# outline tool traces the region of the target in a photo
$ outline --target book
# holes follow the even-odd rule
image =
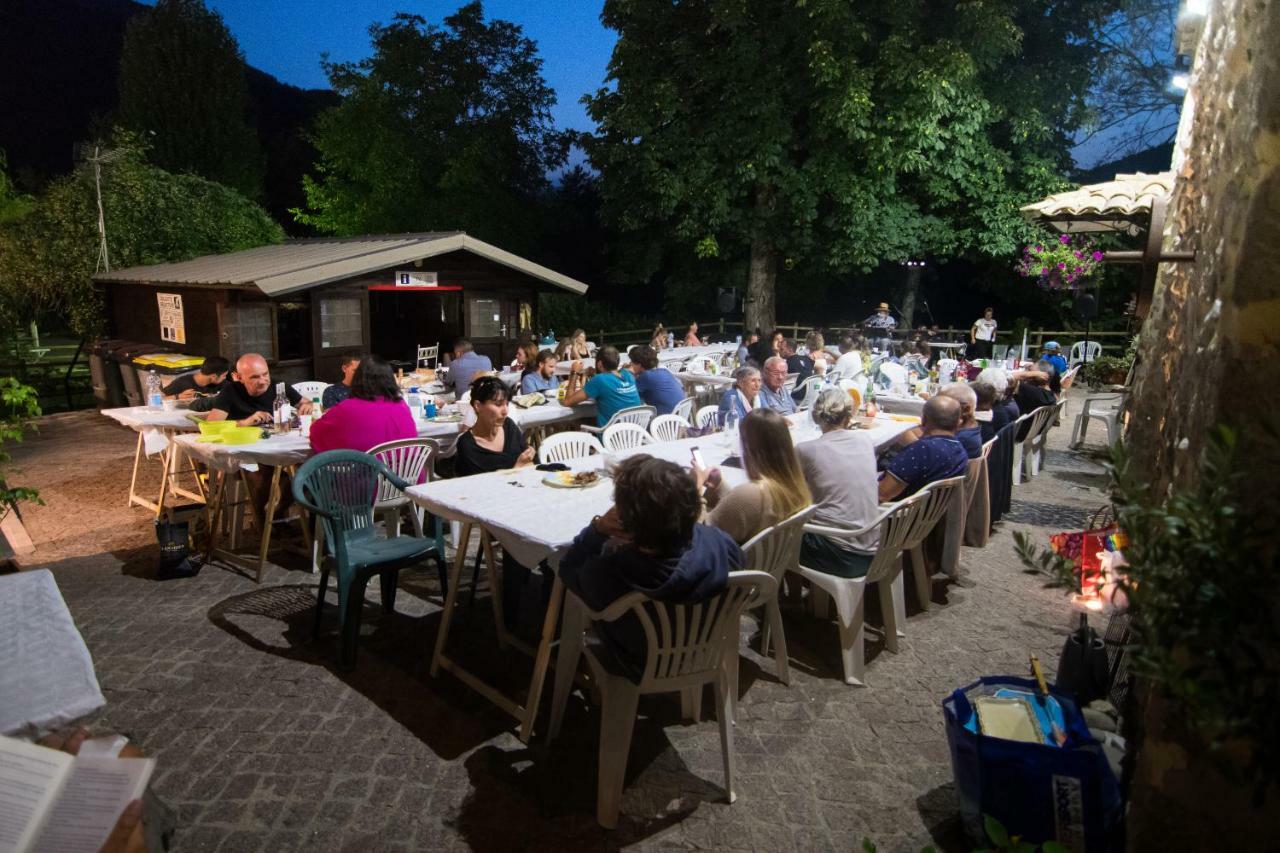
[[[154,759],[95,756],[77,756],[7,737],[0,737],[0,853],[92,853],[99,850],[129,803],[142,796],[155,764]]]
[[[975,703],[980,729],[983,734],[994,737],[1017,741],[1044,744],[1045,740],[1036,722],[1036,717],[1029,701],[1023,698],[986,696],[977,699]]]

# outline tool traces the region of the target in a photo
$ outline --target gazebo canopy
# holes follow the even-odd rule
[[[1174,174],[1170,171],[1156,174],[1118,174],[1114,180],[1082,186],[1077,189],[1055,194],[1020,209],[1028,221],[1049,225],[1065,233],[1120,231],[1136,235],[1146,230],[1150,222],[1153,206],[1158,202],[1167,203],[1173,187]]]

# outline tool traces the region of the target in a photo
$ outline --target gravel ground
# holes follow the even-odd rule
[[[1045,534],[1075,527],[1104,500],[1096,443],[1081,455],[1064,449],[1077,402],[1052,434],[1046,472],[1015,490],[1013,512],[987,547],[962,551],[962,584],[935,583],[933,610],[910,612],[899,654],[891,654],[869,633],[867,689],[846,686],[841,679],[836,628],[797,610],[783,612],[792,661],[792,686],[775,681],[772,662],[745,652],[737,729],[738,801],[724,803],[716,721],[681,722],[677,702],[658,697],[643,701],[630,755],[619,830],[607,834],[594,823],[597,714],[575,694],[560,740],[522,745],[514,735],[514,722],[446,674],[431,679],[427,667],[441,608],[434,570],[405,572],[395,614],[382,614],[372,585],[356,670],[338,670],[333,606],[319,641],[309,635],[315,580],[300,562],[272,565],[261,588],[241,574],[214,564],[190,581],[155,582],[156,550],[148,512],[126,506],[135,435],[91,411],[52,416],[15,453],[9,481],[39,488],[46,504],[23,510],[36,550],[22,568],[52,568],[95,661],[107,705],[89,721],[92,728],[125,732],[159,762],[152,789],[177,812],[177,850],[594,850],[633,849],[854,850],[868,837],[883,851],[964,850],[939,704],[951,690],[983,674],[1024,672],[1029,652],[1053,664],[1072,616],[1063,598],[1023,572],[1011,546],[1015,529]],[[483,586],[480,601],[463,615],[455,647],[468,664],[512,686],[528,678],[529,660],[495,651]]]

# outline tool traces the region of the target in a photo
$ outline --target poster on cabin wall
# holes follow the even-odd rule
[[[159,319],[161,337],[162,341],[185,344],[185,328],[184,315],[181,294],[158,293]]]
[[[433,272],[416,271],[396,271],[395,276],[395,284],[399,287],[438,287],[438,274]]]

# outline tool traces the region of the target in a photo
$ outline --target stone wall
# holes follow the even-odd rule
[[[1247,438],[1260,435],[1256,420],[1260,416],[1280,424],[1277,405],[1258,405],[1267,399],[1276,400],[1280,345],[1280,0],[1213,0],[1195,61],[1175,155],[1176,182],[1166,226],[1165,248],[1198,250],[1195,264],[1162,264],[1152,310],[1142,330],[1141,367],[1136,376],[1128,441],[1138,461],[1161,487],[1192,479],[1209,427],[1220,421],[1239,426]]]

